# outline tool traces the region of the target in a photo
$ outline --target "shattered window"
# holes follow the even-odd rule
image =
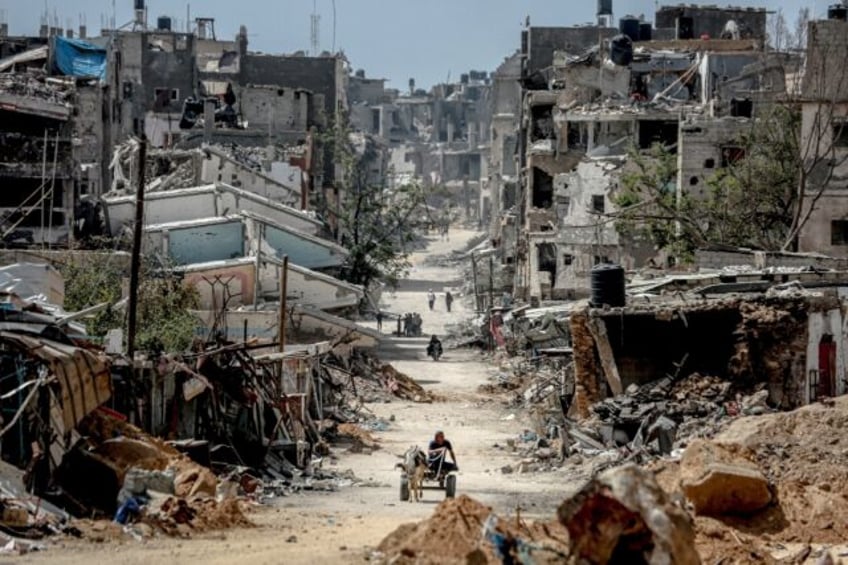
[[[605,197],[602,195],[592,195],[592,210],[594,213],[603,214],[605,213]]]
[[[831,220],[831,245],[848,245],[848,220]]]
[[[722,163],[722,167],[727,167],[736,163],[744,159],[746,155],[746,151],[743,147],[733,146],[725,146],[721,148]]]
[[[833,147],[848,148],[848,122],[843,121],[833,122]]]

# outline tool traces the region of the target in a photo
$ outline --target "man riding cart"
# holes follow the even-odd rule
[[[429,444],[427,454],[427,471],[420,476],[422,484],[414,484],[413,488],[433,490],[444,490],[446,498],[454,498],[456,490],[456,474],[459,470],[451,442],[446,439],[443,431],[437,431],[433,439]],[[410,479],[414,477],[414,469],[406,469],[401,477],[400,499],[405,502],[410,499]],[[426,483],[437,483],[437,485],[427,486]],[[451,461],[446,460],[449,453]],[[419,448],[415,447],[411,449],[417,450]]]

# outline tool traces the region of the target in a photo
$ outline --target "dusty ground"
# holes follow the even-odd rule
[[[444,493],[425,490],[424,503],[400,503],[398,493],[397,456],[413,444],[424,446],[436,429],[442,429],[454,445],[461,470],[457,490],[493,507],[502,516],[512,515],[519,506],[523,516],[551,518],[558,504],[574,486],[558,474],[503,475],[499,468],[517,458],[493,446],[517,436],[528,424],[517,419],[505,419],[510,413],[503,406],[477,393],[478,386],[486,381],[490,367],[479,352],[449,350],[437,364],[424,355],[426,340],[388,339],[381,356],[427,388],[446,397],[447,401],[431,404],[417,404],[399,401],[369,406],[379,417],[396,417],[389,431],[375,434],[384,447],[370,455],[339,453],[338,468],[353,470],[358,477],[376,481],[380,487],[353,487],[334,493],[313,493],[278,499],[272,506],[258,507],[250,515],[257,527],[201,535],[188,539],[157,539],[145,542],[123,539],[104,533],[102,542],[67,540],[49,541],[44,552],[16,558],[14,562],[68,564],[120,559],[123,565],[155,563],[203,563],[207,565],[230,563],[236,560],[253,563],[346,563],[364,561],[367,547],[374,547],[400,523],[420,520],[430,515]],[[424,265],[424,257],[464,248],[478,232],[453,230],[449,242],[432,237],[428,249],[413,256],[414,269],[397,293],[384,295],[382,307],[391,312],[417,311],[422,314],[424,333],[444,335],[445,325],[470,315],[463,300],[454,301],[454,313],[446,313],[443,290],[458,286],[459,273],[455,269]],[[439,295],[434,312],[427,310],[426,293],[430,287]],[[392,331],[392,322],[384,321],[384,332]]]

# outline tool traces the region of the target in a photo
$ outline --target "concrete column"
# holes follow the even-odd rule
[[[214,123],[215,101],[212,99],[206,99],[204,105],[204,142],[211,142],[212,135],[214,130]]]
[[[596,122],[588,122],[587,127],[588,125],[587,146],[587,152],[591,152],[595,146],[595,134]]]
[[[452,120],[448,120],[447,127],[447,142],[451,144],[454,140],[454,136],[455,132],[454,131],[455,127],[453,122]]]

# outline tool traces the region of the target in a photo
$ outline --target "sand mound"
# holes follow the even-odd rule
[[[337,430],[338,438],[344,441],[348,441],[352,444],[349,450],[355,452],[362,452],[363,449],[375,450],[380,448],[379,442],[369,431],[354,423],[343,423],[338,425]]]
[[[793,543],[834,544],[844,542],[848,523],[848,437],[843,431],[848,428],[848,398],[842,397],[835,400],[803,407],[794,411],[741,418],[733,422],[712,440],[728,451],[755,464],[768,479],[773,488],[776,501],[762,512],[748,517],[696,518],[697,545],[702,557],[707,561],[726,559],[758,560],[768,564],[769,550]],[[680,491],[680,469],[678,464],[666,462],[653,465],[658,480],[667,492]]]
[[[244,512],[243,503],[236,499],[231,498],[218,502],[213,498],[189,500],[168,496],[157,510],[151,511],[142,518],[142,522],[168,535],[186,537],[194,534],[212,530],[228,529],[234,527],[253,527],[254,525],[247,517]]]
[[[382,541],[377,549],[392,563],[436,564],[451,563],[500,563],[490,542],[483,538],[483,527],[492,512],[491,508],[464,495],[454,499],[447,499],[438,506],[430,518],[416,524],[403,524]],[[561,554],[543,549],[549,547],[564,552],[567,546],[565,529],[556,522],[527,525],[523,523],[508,522],[496,518],[496,532],[532,544],[537,548],[533,555],[536,563],[557,562],[562,560]]]

